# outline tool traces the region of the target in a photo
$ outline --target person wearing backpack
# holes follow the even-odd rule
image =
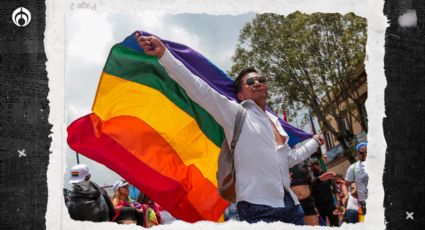
[[[71,172],[71,178],[69,183],[72,184],[73,189],[69,196],[69,200],[67,203],[68,211],[71,218],[75,220],[99,222],[110,221],[114,217],[115,213],[112,203],[105,190],[101,188],[95,183],[90,180],[89,168],[83,164],[79,164],[72,167]]]
[[[323,139],[318,134],[298,148],[290,148],[288,144],[288,136],[275,115],[266,110],[266,103],[268,96],[268,89],[267,78],[263,76],[256,70],[252,68],[246,69],[239,74],[234,83],[237,98],[241,103],[231,100],[217,92],[204,81],[196,76],[171,54],[156,36],[143,36],[139,33],[135,33],[139,44],[146,54],[158,57],[160,63],[165,69],[170,77],[182,87],[191,99],[205,109],[223,128],[228,146],[233,158],[235,178],[235,199],[240,220],[252,223],[260,221],[271,222],[280,221],[302,225],[304,214],[296,196],[290,188],[289,168],[306,159],[323,143]],[[237,141],[233,139],[235,128],[238,122],[237,117],[240,111],[246,111]]]

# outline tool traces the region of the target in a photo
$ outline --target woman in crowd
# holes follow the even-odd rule
[[[336,208],[334,212],[334,214],[339,216],[340,222],[341,223],[343,219],[346,210],[345,206],[346,207],[348,196],[347,188],[343,177],[341,174],[337,174],[335,178],[336,198],[337,202]]]
[[[112,201],[116,213],[112,221],[122,224],[135,224],[143,226],[144,221],[143,220],[143,209],[141,204],[131,199],[129,195],[129,188],[128,190],[129,184],[124,180],[120,180],[115,182],[113,186],[114,195]]]
[[[348,223],[358,223],[359,221],[359,205],[357,199],[357,192],[356,185],[355,183],[351,183],[350,188],[349,196],[347,204],[345,216],[347,224]]]
[[[320,221],[319,212],[315,203],[313,196],[313,192],[312,187],[317,185],[318,183],[322,183],[326,181],[332,180],[335,176],[335,172],[324,172],[319,175],[315,176],[312,171],[309,163],[314,162],[320,165],[320,161],[317,155],[303,162],[302,162],[290,169],[291,181],[291,189],[296,195],[304,211],[304,220],[305,224],[310,225],[324,225]]]
[[[161,219],[160,212],[162,209],[159,205],[152,200],[146,195],[143,193],[141,191],[137,199],[137,201],[141,204],[143,211],[144,215],[144,222],[143,227],[148,228],[153,226],[158,225],[161,223]]]
[[[311,191],[310,187],[312,182],[311,173],[308,166],[307,160],[296,165],[292,168],[290,168],[291,184],[291,189],[296,195],[303,209],[304,213],[304,220],[305,224],[310,225],[319,225],[319,217],[318,212],[315,206],[314,201],[311,195]]]

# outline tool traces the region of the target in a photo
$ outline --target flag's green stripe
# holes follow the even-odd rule
[[[148,86],[161,92],[181,109],[195,119],[203,133],[214,143],[219,147],[224,139],[224,133],[222,128],[209,113],[196,103],[191,100],[186,93],[175,81],[170,78],[163,67],[159,63],[156,57],[149,56],[143,53],[130,49],[119,44],[117,44],[112,49],[103,71],[112,75]],[[172,117],[172,114],[167,115]]]

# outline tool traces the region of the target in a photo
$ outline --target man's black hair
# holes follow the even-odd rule
[[[310,164],[315,165],[320,165],[321,163],[319,158],[315,157],[310,157],[309,162],[310,160]]]
[[[239,74],[235,80],[234,83],[234,88],[236,93],[238,93],[240,91],[241,87],[241,82],[243,77],[247,74],[253,72],[258,73],[258,72],[255,68],[251,67],[245,69],[243,69]]]

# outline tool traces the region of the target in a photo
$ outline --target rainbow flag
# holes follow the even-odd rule
[[[218,156],[221,144],[225,137],[222,128],[209,113],[191,100],[183,89],[168,76],[156,57],[146,55],[138,45],[133,33],[122,42],[113,46],[103,70],[92,109],[92,113],[76,120],[68,128],[68,144],[74,150],[110,168],[146,194],[177,218],[189,222],[204,220],[219,221],[228,203],[219,196],[216,177]],[[233,82],[227,75],[199,53],[184,45],[163,40],[164,43],[174,56],[178,59],[191,71],[206,82],[218,92],[235,101]],[[281,121],[290,138],[291,146],[312,136]],[[140,32],[145,36],[150,33]]]

